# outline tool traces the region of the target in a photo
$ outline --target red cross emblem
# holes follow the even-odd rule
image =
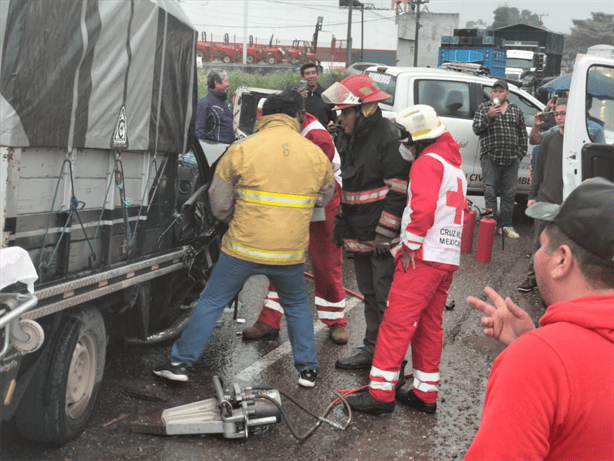
[[[461,224],[462,213],[466,206],[466,199],[462,191],[462,180],[459,178],[457,178],[457,192],[448,191],[446,195],[446,205],[451,207],[455,207],[456,211],[454,221],[455,224]]]

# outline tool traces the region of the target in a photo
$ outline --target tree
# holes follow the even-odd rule
[[[480,19],[481,20],[473,21],[469,21],[466,23],[465,28],[470,29],[476,28],[479,29],[489,29],[490,27],[487,23]]]
[[[532,26],[543,27],[543,24],[538,15],[527,10],[520,11],[515,7],[502,6],[494,10],[494,21],[491,28],[495,30],[499,28],[521,23]]]
[[[614,30],[614,14],[608,14],[601,12],[591,12],[591,19],[581,20],[572,20],[574,25],[569,34],[565,36],[565,40],[563,56],[563,61],[567,68],[572,69],[577,53],[586,53],[589,47],[598,44],[614,45],[614,36],[611,31]]]

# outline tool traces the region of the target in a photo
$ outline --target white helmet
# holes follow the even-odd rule
[[[395,121],[404,127],[411,135],[412,141],[418,141],[422,140],[435,139],[442,135],[446,130],[445,125],[440,120],[436,112],[431,106],[425,105],[413,105],[396,114]]]

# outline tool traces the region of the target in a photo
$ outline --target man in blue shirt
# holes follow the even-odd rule
[[[207,76],[207,85],[209,90],[205,96],[199,101],[196,116],[196,134],[198,138],[214,142],[231,143],[235,140],[235,134],[233,130],[233,115],[232,110],[227,100],[228,80],[226,73],[221,73],[215,70],[211,70]]]

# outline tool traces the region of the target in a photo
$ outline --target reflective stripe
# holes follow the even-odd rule
[[[374,366],[371,367],[370,376],[371,378],[375,377],[379,377],[384,379],[389,382],[397,382],[399,378],[400,371],[385,371],[378,368]]]
[[[346,239],[344,242],[348,250],[356,252],[373,252],[373,242],[360,242],[356,240],[352,240]]]
[[[285,194],[281,193],[267,192],[257,190],[245,189],[239,188],[241,189],[236,189],[238,196],[246,202],[263,204],[265,205],[298,208],[312,208],[317,202],[322,200],[321,195],[316,196]]]
[[[332,302],[325,300],[325,299],[318,296],[315,296],[315,304],[319,306],[323,306],[343,309],[345,306],[345,298],[337,302]]]
[[[386,225],[389,227],[395,228],[399,228],[401,224],[401,221],[400,217],[395,216],[387,212],[382,212],[379,222],[381,224]]]
[[[395,384],[396,383],[382,382],[374,381],[370,381],[369,387],[373,389],[377,389],[381,390],[388,391],[394,390]]]
[[[439,372],[431,373],[422,372],[422,371],[414,369],[414,377],[418,379],[423,382],[439,382],[440,380],[440,374]]]
[[[423,242],[425,238],[424,236],[420,236],[409,232],[405,232],[404,237],[405,235],[406,240],[410,242],[416,242],[421,243]]]
[[[264,306],[276,311],[277,311],[283,314],[285,312],[284,311],[279,302],[271,299],[265,299]]]
[[[342,203],[352,205],[370,203],[376,202],[385,198],[389,190],[390,189],[386,186],[383,187],[366,191],[355,192],[343,191],[342,194]]]
[[[321,319],[328,319],[330,320],[335,319],[339,319],[344,318],[344,312],[342,311],[327,311],[317,310],[318,318]]]
[[[383,181],[389,186],[392,191],[404,194],[406,194],[408,190],[408,181],[401,180],[396,178],[391,178]]]
[[[251,259],[266,262],[285,263],[294,262],[298,263],[304,261],[305,251],[303,250],[285,251],[271,251],[247,247],[240,244],[225,237],[223,241],[223,247],[234,253],[247,257]]]
[[[436,385],[425,383],[415,378],[413,383],[413,387],[423,392],[427,392],[438,391],[438,387]]]

